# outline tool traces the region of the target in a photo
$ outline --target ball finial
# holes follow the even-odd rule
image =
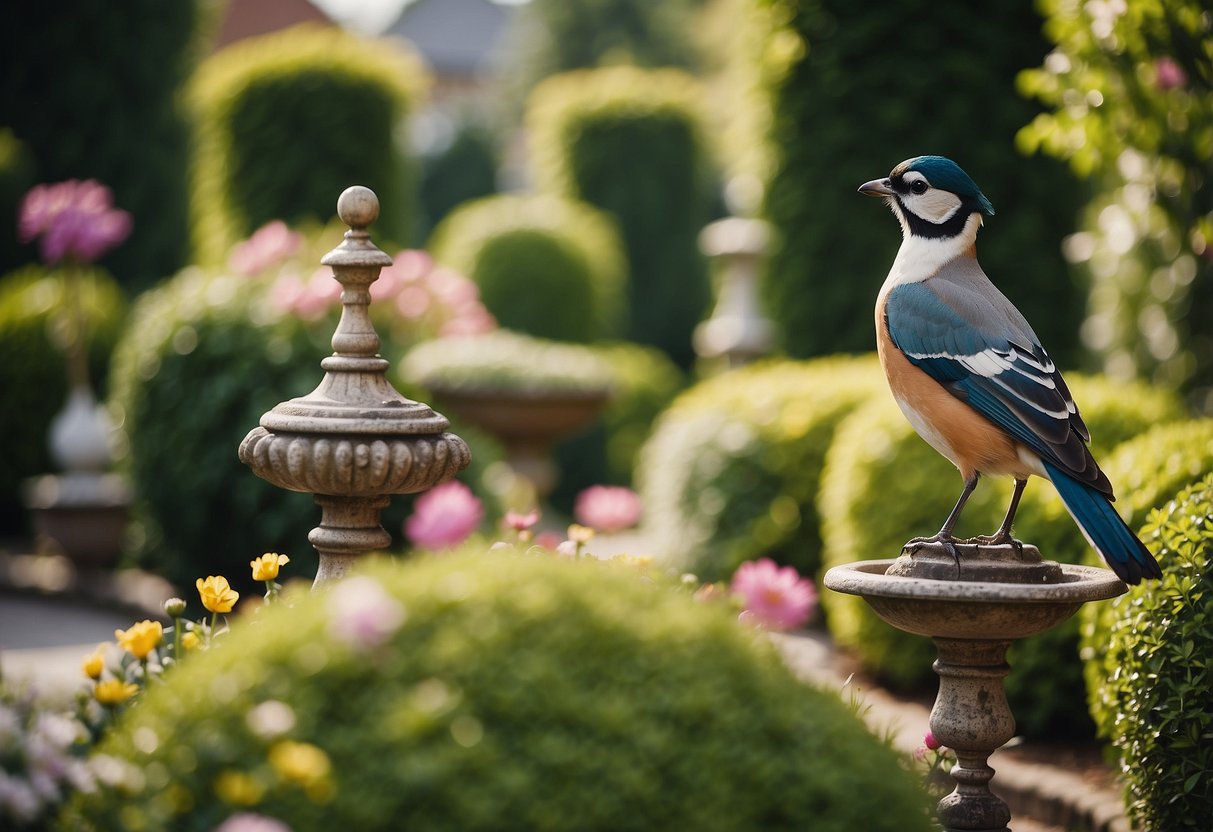
[[[379,214],[379,200],[372,190],[363,186],[356,185],[348,188],[340,195],[337,204],[337,211],[340,218],[345,224],[354,229],[364,229],[374,222]]]

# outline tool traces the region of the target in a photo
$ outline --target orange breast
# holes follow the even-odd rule
[[[1026,477],[1031,471],[1017,453],[1017,444],[1003,431],[953,395],[944,387],[910,362],[892,342],[884,318],[883,297],[877,307],[876,321],[878,354],[892,393],[900,408],[922,438],[954,464],[966,480],[974,473]]]

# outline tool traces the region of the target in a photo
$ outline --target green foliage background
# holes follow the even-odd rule
[[[0,33],[0,127],[10,127],[32,157],[32,172],[37,182],[56,182],[71,178],[96,178],[113,189],[116,206],[133,213],[134,235],[104,259],[104,265],[126,288],[141,289],[178,270],[187,260],[188,128],[177,94],[196,61],[203,4],[195,0],[164,3],[159,0],[130,0],[118,6],[106,0],[70,0],[64,3],[13,3],[6,7]],[[20,261],[0,262],[1,272],[34,258],[34,250],[26,249]]]
[[[1061,164],[1047,158],[1026,158],[1016,152],[1015,133],[1039,111],[1015,92],[1015,78],[1022,69],[1038,64],[1049,47],[1041,35],[1041,17],[1026,3],[965,5],[916,0],[876,7],[842,0],[755,0],[771,20],[773,30],[760,41],[762,74],[769,98],[771,156],[766,173],[765,213],[780,235],[766,275],[767,308],[780,327],[783,347],[795,358],[872,348],[872,304],[901,240],[897,225],[877,201],[855,195],[860,183],[886,175],[901,160],[925,153],[952,157],[976,180],[998,211],[979,236],[979,259],[989,275],[1025,314],[1053,356],[1063,367],[1077,363],[1077,336],[1085,295],[1071,278],[1059,249],[1086,194]]]

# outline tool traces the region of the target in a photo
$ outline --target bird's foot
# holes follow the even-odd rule
[[[1000,530],[992,535],[979,535],[973,539],[973,542],[989,546],[994,546],[1009,545],[1013,547],[1018,555],[1022,555],[1024,544],[1012,536],[1009,530]]]
[[[972,541],[956,539],[953,535],[941,532],[929,537],[916,537],[907,542],[903,548],[903,553],[908,554],[912,557],[916,554],[918,550],[926,546],[935,545],[941,546],[952,558],[956,564],[958,579],[961,571],[961,564],[959,552],[956,547],[956,543],[968,543]]]

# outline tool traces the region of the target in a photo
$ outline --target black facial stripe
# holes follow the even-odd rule
[[[898,199],[901,210],[906,219],[912,235],[920,237],[937,239],[955,237],[961,233],[970,215],[981,210],[975,199],[964,197],[958,210],[948,219],[941,223],[935,223],[918,216],[909,209],[902,200]],[[894,189],[900,192],[908,192],[907,188],[898,188],[895,182]]]

